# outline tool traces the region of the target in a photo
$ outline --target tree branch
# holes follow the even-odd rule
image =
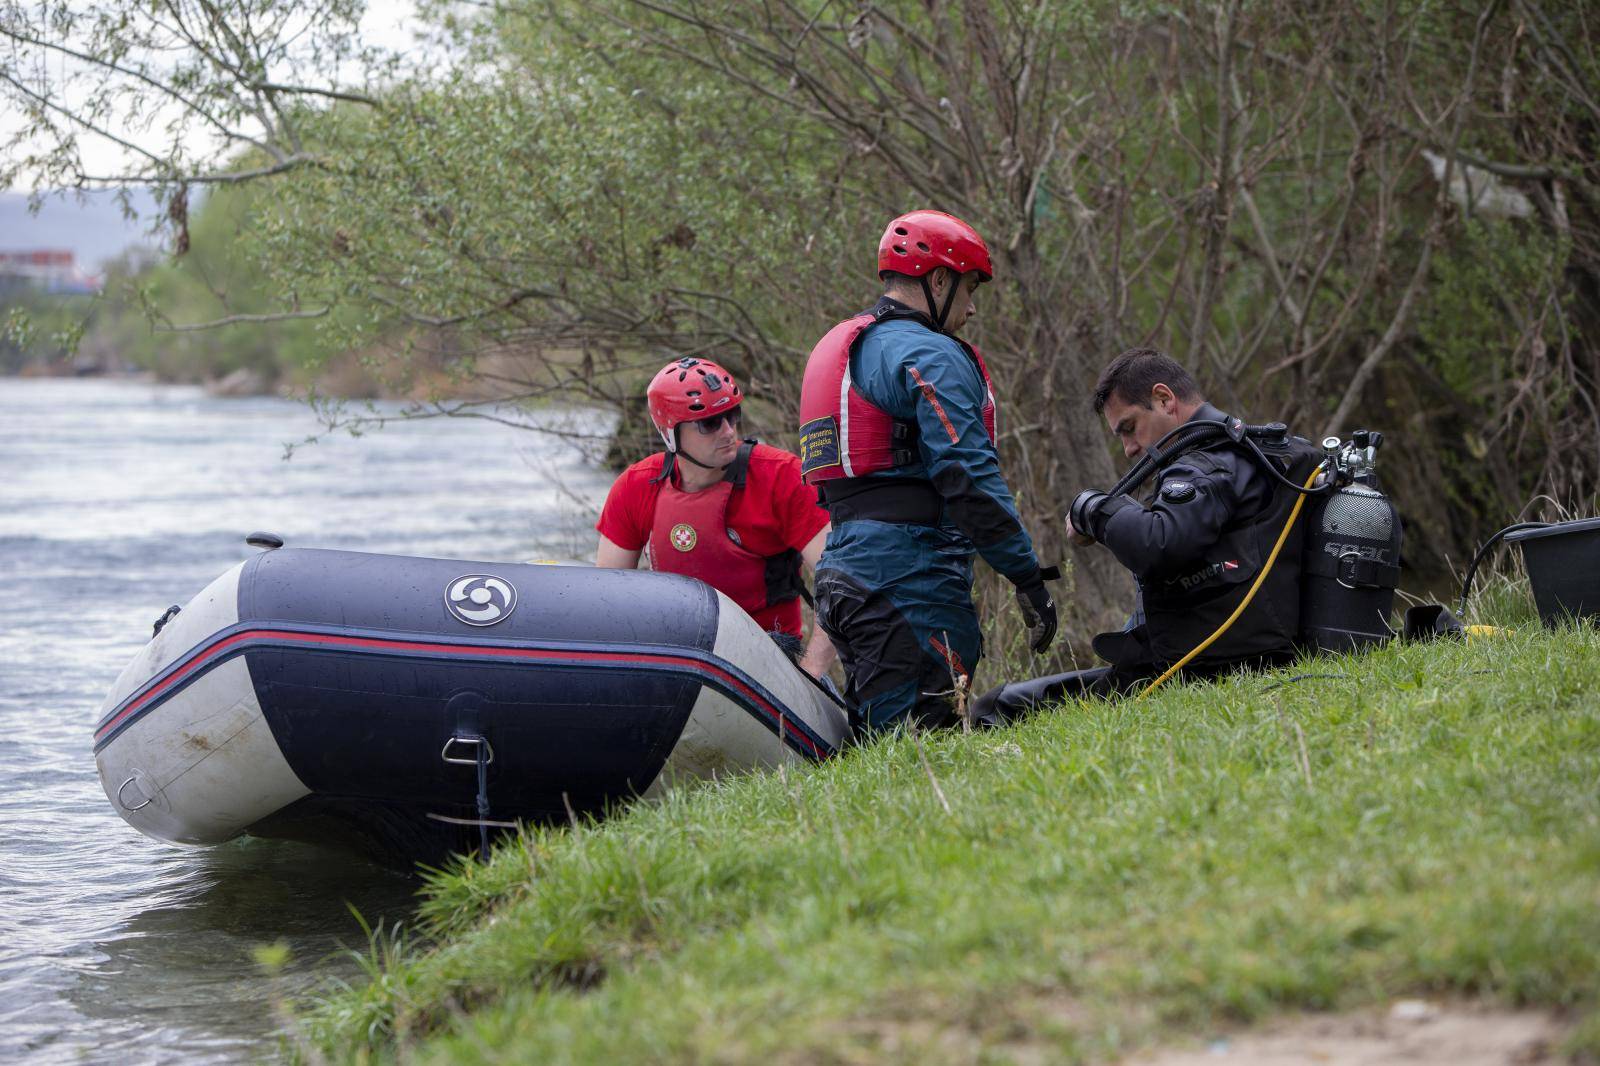
[[[317,319],[325,316],[332,310],[331,306],[312,310],[260,313],[244,313],[229,315],[219,319],[198,323],[167,323],[153,327],[156,332],[171,333],[201,332],[235,324],[258,324],[294,320]]]
[[[326,165],[323,160],[309,156],[300,155],[287,157],[281,162],[265,167],[248,170],[194,175],[184,175],[172,172],[159,175],[137,174],[120,176],[79,174],[78,180],[83,183],[110,185],[147,185],[168,182],[221,185],[234,184],[283,173],[306,166],[322,167]]]
[[[1458,95],[1445,171],[1436,193],[1434,210],[1418,261],[1400,303],[1383,336],[1362,361],[1326,425],[1325,434],[1331,435],[1344,431],[1344,425],[1366,385],[1382,361],[1395,346],[1407,324],[1412,307],[1427,275],[1433,252],[1442,234],[1444,213],[1449,202],[1448,188],[1471,97],[1482,46],[1488,25],[1499,5],[1499,0],[1489,0],[1479,17],[1465,81]]]
[[[366,105],[378,110],[383,108],[383,102],[372,96],[351,91],[257,81],[248,84],[249,90],[258,92],[316,96]]]

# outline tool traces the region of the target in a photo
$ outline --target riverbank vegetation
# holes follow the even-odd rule
[[[281,286],[263,270],[261,229],[275,214],[268,187],[248,183],[222,185],[183,207],[182,256],[159,256],[137,251],[108,264],[99,295],[56,295],[16,288],[0,301],[0,316],[11,322],[0,345],[0,371],[38,375],[143,373],[163,382],[201,384],[225,394],[280,393],[299,396],[318,394],[337,398],[416,397],[447,377],[453,347],[447,335],[382,318],[370,327],[374,342],[353,347],[348,320],[358,313],[345,307],[334,322],[327,311],[282,310]],[[392,353],[403,346],[409,351],[406,360],[395,360]]]
[[[872,246],[886,219],[910,206],[940,206],[971,219],[991,240],[998,270],[973,329],[998,382],[1003,464],[1047,558],[1060,556],[1058,511],[1077,490],[1113,480],[1113,456],[1083,397],[1106,358],[1130,344],[1157,344],[1191,364],[1221,407],[1289,422],[1308,437],[1370,425],[1389,433],[1387,480],[1408,523],[1411,572],[1436,575],[1538,495],[1586,511],[1600,475],[1600,162],[1600,28],[1586,6],[1523,0],[1425,3],[940,4],[888,3],[867,8],[549,0],[423,10],[434,44],[410,58],[361,48],[358,2],[176,5],[170,20],[112,0],[90,10],[55,4],[7,16],[13,93],[35,120],[16,162],[58,182],[152,181],[164,189],[174,252],[238,257],[250,270],[224,312],[189,305],[168,264],[141,282],[156,322],[183,327],[234,320],[213,346],[246,363],[245,329],[279,331],[264,349],[288,364],[351,350],[395,378],[429,349],[447,371],[430,397],[498,405],[555,398],[603,404],[623,414],[619,455],[649,446],[636,393],[640,372],[674,354],[703,353],[729,364],[764,402],[753,429],[791,443],[802,360],[823,329],[874,297]],[[135,124],[125,136],[144,150],[122,174],[96,175],[78,149],[100,106],[161,97],[173,124]],[[1063,600],[1082,629],[1114,620],[1130,589],[1110,559],[1082,556]],[[217,186],[253,190],[248,224],[202,233],[185,211],[191,193]],[[207,341],[160,333],[152,361],[182,363]],[[210,129],[211,156],[169,129]]]
[[[331,995],[302,1017],[302,1035],[322,1054],[434,1062],[1093,1061],[1293,1010],[1337,1010],[1417,995],[1553,1008],[1577,1024],[1574,1049],[1600,1054],[1600,799],[1593,788],[1600,759],[1600,638],[1588,627],[1547,632],[1525,616],[1508,637],[1393,646],[1365,656],[1316,658],[1269,674],[1164,688],[1143,701],[1073,703],[996,732],[891,737],[810,769],[732,779],[628,809],[606,822],[527,832],[492,857],[433,877],[419,914],[429,947],[374,957],[371,983]]]

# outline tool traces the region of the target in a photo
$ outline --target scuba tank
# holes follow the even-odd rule
[[[1346,444],[1331,436],[1321,443],[1333,469],[1337,487],[1318,501],[1306,528],[1302,568],[1300,640],[1315,650],[1348,651],[1386,642],[1394,635],[1388,623],[1399,578],[1402,526],[1394,506],[1378,488],[1374,456],[1383,439],[1381,432],[1360,430]]]

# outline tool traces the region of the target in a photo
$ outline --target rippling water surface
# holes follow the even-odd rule
[[[32,381],[0,378],[0,1061],[136,1063],[258,1060],[273,1050],[277,1002],[318,982],[356,970],[341,948],[365,944],[348,902],[372,923],[407,919],[416,882],[348,856],[284,842],[245,840],[201,851],[145,839],[113,813],[96,777],[90,737],[105,692],[168,604],[181,603],[250,552],[242,537],[256,528],[277,532],[293,545],[502,561],[585,558],[592,550],[591,513],[610,478],[558,438],[486,422],[449,419],[399,424],[358,439],[331,437],[283,461],[283,446],[318,429],[306,407],[278,399],[217,399],[196,389],[110,381]],[[252,948],[281,941],[293,951],[288,969],[269,979],[252,962]]]

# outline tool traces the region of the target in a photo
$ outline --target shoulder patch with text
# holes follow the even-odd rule
[[[833,416],[826,416],[809,421],[800,427],[799,451],[802,476],[817,470],[841,465],[838,424]]]

